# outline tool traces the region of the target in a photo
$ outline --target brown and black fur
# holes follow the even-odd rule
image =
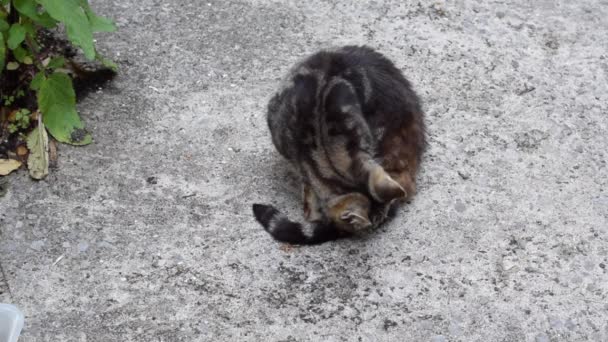
[[[252,205],[255,217],[276,240],[297,244],[315,244],[339,238],[382,223],[392,203],[412,197],[416,191],[416,177],[421,157],[426,145],[424,120],[420,102],[410,84],[390,60],[368,47],[347,46],[337,49],[320,51],[294,66],[280,89],[269,101],[267,119],[275,147],[296,169],[301,177],[303,188],[304,212],[309,224],[294,223],[272,206],[257,204]]]

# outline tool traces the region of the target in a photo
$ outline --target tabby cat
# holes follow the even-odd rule
[[[426,143],[424,118],[419,99],[408,81],[388,58],[368,47],[346,46],[341,48],[320,51],[294,66],[279,90],[269,101],[267,119],[274,146],[295,168],[301,178],[303,191],[304,215],[309,223],[303,224],[291,221],[271,205],[253,204],[253,211],[257,220],[276,240],[296,244],[316,244],[346,236],[380,224],[384,221],[392,204],[412,197],[416,190],[415,178]]]

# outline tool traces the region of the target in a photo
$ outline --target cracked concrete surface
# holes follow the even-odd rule
[[[276,1],[92,0],[96,10],[117,20],[120,32],[98,36],[101,50],[118,61],[122,72],[112,84],[88,97],[78,105],[96,143],[84,148],[60,146],[59,165],[43,182],[33,182],[24,171],[10,177],[9,192],[0,199],[0,301],[18,304],[27,317],[22,341],[608,341],[608,173],[606,164],[608,147],[608,2],[604,0],[480,1]],[[369,236],[311,247],[287,248],[275,242],[255,223],[249,208],[253,201],[275,203],[295,218],[300,216],[299,189],[270,143],[264,117],[266,102],[290,64],[319,48],[345,44],[369,44],[386,54],[403,70],[425,102],[431,143],[419,180],[419,192],[413,203],[399,210],[397,218]]]

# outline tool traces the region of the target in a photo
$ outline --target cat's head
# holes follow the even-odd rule
[[[327,203],[327,214],[329,219],[337,226],[341,229],[350,232],[357,232],[371,227],[372,223],[369,217],[371,206],[371,200],[364,194],[355,192],[341,195],[340,195],[330,199]]]
[[[312,220],[325,219],[330,221],[342,230],[352,233],[370,228],[373,224],[370,218],[372,208],[372,204],[389,204],[398,199],[403,198],[406,194],[405,190],[382,169],[379,167],[370,172],[368,182],[369,192],[364,193],[355,191],[344,194],[336,194],[320,202],[314,191],[305,192],[304,200],[305,204],[305,214],[308,220]]]

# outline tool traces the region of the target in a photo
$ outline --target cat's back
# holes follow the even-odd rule
[[[317,72],[328,78],[335,77],[345,77],[355,72],[364,70],[390,74],[398,71],[392,62],[383,55],[373,49],[366,46],[346,46],[342,47],[324,50],[318,52],[310,56],[300,63],[301,66]]]
[[[319,101],[324,89],[332,79],[340,78],[349,82],[357,91],[359,96],[363,99],[370,97],[374,87],[388,87],[387,80],[397,77],[406,84],[407,83],[393,63],[381,54],[366,46],[344,46],[344,47],[322,50],[307,57],[293,66],[281,82],[279,89],[272,97],[268,106],[268,117],[271,130],[279,128],[275,124],[280,123],[284,125],[289,122],[297,123],[292,116],[309,116],[313,114],[315,107]]]
[[[399,124],[413,115],[421,112],[418,98],[411,88],[410,84],[400,71],[388,58],[371,48],[364,46],[346,46],[337,48],[322,50],[295,64],[283,80],[279,89],[269,101],[267,118],[273,141],[279,152],[289,158],[298,153],[295,147],[302,149],[310,146],[300,143],[311,141],[311,135],[315,132],[314,127],[320,114],[320,105],[328,88],[338,81],[348,83],[355,92],[364,115],[372,129],[381,129],[389,124]]]

